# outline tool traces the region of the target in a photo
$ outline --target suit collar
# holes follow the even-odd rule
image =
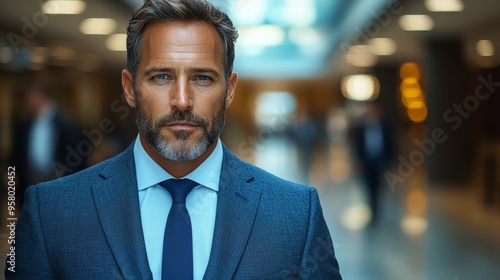
[[[224,155],[218,197],[216,219],[212,247],[209,262],[205,274],[204,279],[231,279],[235,272],[242,256],[249,238],[251,230],[253,226],[260,200],[261,192],[251,188],[250,185],[254,178],[247,164],[243,163],[233,155],[224,147]]]
[[[112,252],[123,274],[126,279],[152,279],[146,252],[142,227],[133,153],[133,144],[122,153],[104,164],[102,170],[99,174],[103,180],[100,184],[93,185],[92,190],[96,207],[102,227]],[[250,187],[250,185],[254,178],[247,164],[238,159],[223,146],[223,159],[218,198],[216,219],[211,253],[204,279],[232,279],[245,249],[254,223],[260,200],[261,192]]]
[[[100,175],[102,179],[101,183],[92,186],[92,190],[97,211],[102,227],[111,250],[125,279],[152,279],[152,277],[147,258],[142,227],[133,153],[133,144],[122,153],[104,164]]]

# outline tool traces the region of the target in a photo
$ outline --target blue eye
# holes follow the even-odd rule
[[[157,75],[153,78],[160,80],[164,80],[168,78],[167,75],[163,74],[158,74],[160,75]]]
[[[211,78],[205,75],[199,75],[198,78],[198,80],[203,81],[210,81],[211,79]]]

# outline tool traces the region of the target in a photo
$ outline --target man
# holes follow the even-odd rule
[[[61,114],[58,110],[53,97],[53,92],[48,83],[38,82],[29,86],[24,93],[23,100],[23,107],[26,111],[28,120],[19,121],[15,126],[13,137],[13,146],[10,164],[16,167],[18,180],[17,185],[16,200],[16,208],[21,210],[24,200],[24,193],[28,186],[45,181],[52,180],[67,174],[54,167],[53,163],[65,164],[68,152],[66,147],[76,147],[80,139],[77,125]],[[72,173],[83,169],[84,165],[83,159],[79,164],[75,165],[71,170]]]
[[[376,103],[368,103],[366,113],[356,132],[356,136],[355,147],[361,167],[361,174],[365,184],[368,204],[371,211],[371,216],[370,225],[375,226],[378,224],[380,207],[379,204],[381,189],[381,180],[383,172],[389,165],[393,155],[393,144],[390,126],[387,121],[383,118],[383,111]]]
[[[128,69],[122,71],[122,83],[127,102],[135,108],[139,133],[137,140],[120,155],[75,175],[32,187],[27,192],[27,201],[17,225],[15,273],[10,273],[7,262],[7,279],[295,279],[341,279],[330,236],[321,212],[317,193],[314,189],[286,182],[237,159],[220,143],[219,136],[225,121],[225,110],[233,101],[238,76],[232,72],[236,31],[228,17],[205,0],[147,0],[131,19],[127,37]],[[184,182],[197,182],[183,202],[173,189],[184,190]],[[178,237],[179,229],[171,230],[171,216],[182,214],[176,225],[187,231]],[[173,177],[191,180],[177,180],[174,188],[167,184]],[[179,270],[188,274],[178,276]]]

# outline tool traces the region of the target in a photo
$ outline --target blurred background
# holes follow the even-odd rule
[[[500,1],[470,0],[213,0],[230,15],[239,30],[235,66],[240,78],[235,99],[228,112],[228,120],[222,138],[227,147],[241,158],[286,179],[315,186],[318,190],[344,279],[498,279],[500,274],[500,191],[499,171],[500,107],[500,34]],[[3,175],[11,165],[16,167],[17,199],[22,200],[21,191],[26,185],[66,175],[109,158],[127,147],[137,134],[134,114],[122,97],[120,73],[126,64],[125,35],[129,17],[142,0],[29,1],[25,0],[1,0],[0,8],[0,162]],[[0,195],[2,219],[7,225],[7,196],[8,176],[4,176]],[[0,247],[3,257],[7,251],[7,227],[0,229]]]

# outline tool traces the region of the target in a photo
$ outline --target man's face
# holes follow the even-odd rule
[[[41,111],[44,106],[50,102],[50,99],[42,92],[39,89],[35,88],[30,88],[26,93],[26,94],[24,98],[26,110],[31,117],[36,117]]]
[[[135,85],[132,84],[131,75],[126,69],[122,74],[122,81],[128,103],[136,108],[137,125],[140,133],[152,148],[165,159],[176,161],[187,161],[196,159],[209,150],[216,142],[225,123],[226,109],[232,101],[237,80],[236,73],[232,74],[227,84],[224,77],[224,67],[221,49],[221,40],[214,27],[204,23],[168,22],[156,22],[147,27],[143,37],[142,50]]]

